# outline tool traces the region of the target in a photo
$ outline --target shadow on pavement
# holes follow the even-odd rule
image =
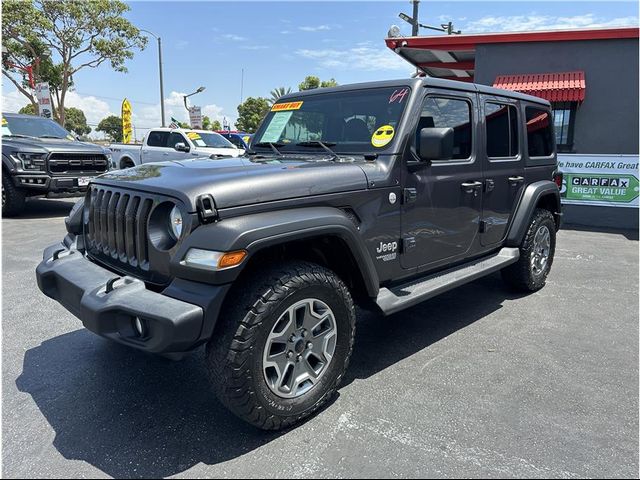
[[[81,197],[72,197],[74,198],[56,199],[33,198],[27,200],[24,211],[19,215],[12,217],[6,217],[13,220],[28,219],[37,219],[61,217],[67,216],[73,206]]]
[[[178,474],[199,463],[212,465],[241,456],[285,434],[259,431],[236,418],[216,401],[209,387],[202,350],[178,362],[172,362],[159,357],[149,356],[99,338],[83,329],[50,339],[25,353],[22,373],[16,382],[20,391],[30,394],[38,407],[56,433],[54,446],[67,459],[84,461],[113,477],[154,478]],[[390,317],[364,312],[360,312],[356,345],[345,385],[357,378],[366,379],[500,308],[505,299],[514,297],[504,288],[499,276],[493,275]]]

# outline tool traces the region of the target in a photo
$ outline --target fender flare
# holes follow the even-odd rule
[[[366,249],[355,224],[342,210],[331,207],[308,207],[295,209],[270,211],[230,218],[196,228],[182,244],[172,259],[171,270],[176,276],[211,283],[229,283],[235,280],[254,255],[263,249],[292,241],[328,236],[338,237],[345,243],[354,259],[368,294],[373,298],[377,296],[379,289],[379,279],[372,259]],[[247,259],[238,267],[217,272],[180,265],[189,248],[198,248],[219,251],[247,250],[249,254]]]
[[[15,164],[10,160],[8,156],[3,153],[2,156],[2,165],[3,171],[9,174],[12,174],[16,169]]]
[[[561,206],[560,195],[558,187],[554,182],[547,180],[543,180],[531,184],[527,186],[519,202],[511,225],[506,240],[506,246],[511,247],[520,247],[534,211],[540,200],[545,197],[552,196],[555,209],[553,213],[556,220],[556,225],[559,226],[559,218],[561,215]]]
[[[136,166],[136,163],[133,158],[126,154],[125,154],[120,157],[119,162],[118,168],[121,169],[125,168],[123,166],[125,160],[130,160],[134,167]]]

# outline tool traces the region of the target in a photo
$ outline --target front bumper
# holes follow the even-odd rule
[[[38,286],[43,293],[57,301],[81,320],[86,328],[99,335],[138,349],[154,353],[172,353],[189,351],[202,343],[211,335],[217,314],[227,289],[220,287],[209,287],[205,292],[200,284],[176,280],[161,294],[148,289],[143,281],[129,276],[122,277],[88,260],[74,246],[65,241],[66,246],[62,244],[55,244],[46,249],[36,271]],[[134,325],[136,317],[144,324],[143,335],[139,334]]]
[[[63,194],[82,193],[87,191],[88,186],[79,184],[79,177],[54,177],[44,173],[35,172],[33,173],[21,173],[14,175],[13,180],[15,185],[20,188],[27,189],[36,194],[40,193],[45,194],[51,193],[56,194]],[[86,175],[84,178],[88,177],[93,178],[94,175]]]

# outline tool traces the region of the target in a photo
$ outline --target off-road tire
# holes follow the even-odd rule
[[[336,391],[347,368],[352,351],[355,333],[355,310],[353,300],[347,287],[331,270],[309,262],[292,262],[255,271],[234,287],[225,301],[216,330],[206,349],[206,361],[215,393],[219,400],[238,417],[259,428],[267,430],[278,430],[291,426],[315,413],[329,401]],[[275,394],[268,386],[263,373],[263,355],[268,335],[283,312],[296,302],[310,297],[319,299],[330,307],[334,314],[337,331],[337,337],[334,354],[324,374],[312,389],[296,398],[282,398]]]
[[[26,203],[26,196],[24,191],[16,187],[9,175],[3,172],[2,175],[2,216],[13,216],[17,215],[23,211]]]
[[[520,257],[517,262],[505,268],[501,271],[503,279],[507,285],[515,290],[523,292],[534,292],[541,289],[545,285],[547,277],[552,265],[554,257],[556,241],[556,227],[553,215],[548,210],[538,208],[534,212],[530,223],[520,249]],[[550,247],[547,261],[545,267],[537,275],[532,267],[532,257],[534,254],[534,240],[536,233],[542,226],[546,226],[550,235]]]

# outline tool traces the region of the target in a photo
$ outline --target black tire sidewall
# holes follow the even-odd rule
[[[21,212],[24,208],[26,197],[24,191],[19,190],[13,183],[12,179],[8,174],[3,171],[2,176],[2,185],[5,197],[5,203],[2,207],[2,216],[12,216]]]
[[[344,372],[351,350],[352,340],[352,318],[353,312],[349,311],[351,304],[350,299],[345,299],[339,290],[332,288],[328,285],[315,282],[308,282],[305,286],[294,291],[262,313],[262,321],[260,331],[255,335],[254,345],[249,360],[249,364],[257,401],[269,412],[278,416],[297,417],[314,408],[328,394],[336,387]],[[327,370],[319,381],[308,393],[296,398],[283,398],[272,392],[265,380],[263,370],[263,356],[267,339],[273,327],[284,311],[297,302],[308,298],[312,298],[320,300],[327,304],[333,312],[336,324],[337,336],[335,351]]]

